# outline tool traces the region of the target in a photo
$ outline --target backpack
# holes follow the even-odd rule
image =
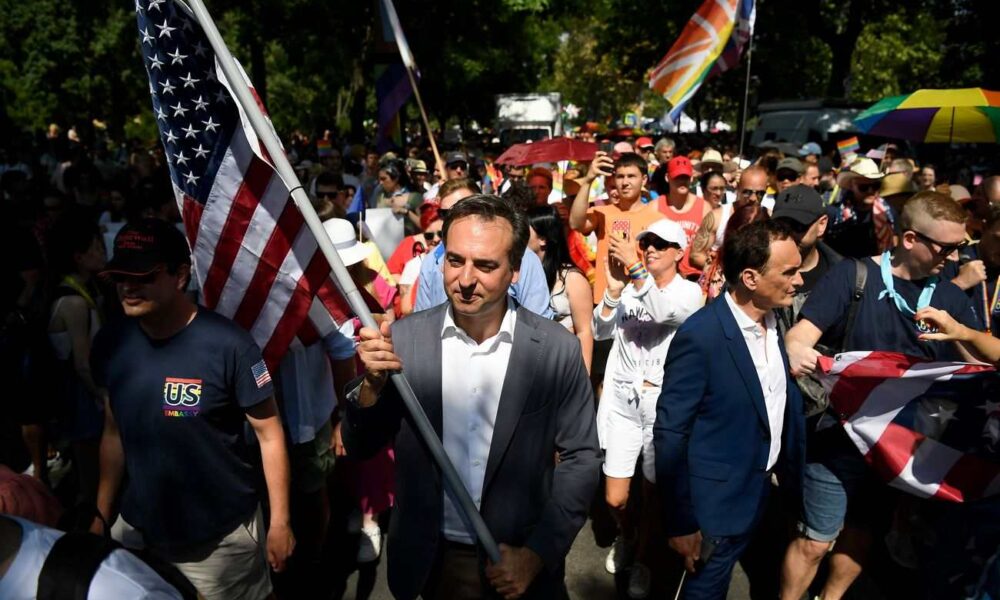
[[[846,350],[846,344],[853,331],[861,299],[863,298],[867,278],[868,270],[862,259],[852,259],[855,264],[855,282],[854,289],[847,315],[843,335],[838,344],[832,346],[821,344],[816,344],[816,349],[825,355],[833,355]],[[825,412],[830,404],[828,394],[814,375],[806,375],[795,378],[802,393],[805,415],[808,418]]]

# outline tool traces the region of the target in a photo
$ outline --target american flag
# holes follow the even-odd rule
[[[252,334],[268,364],[274,367],[296,338],[304,344],[312,343],[346,319],[351,311],[329,276],[330,268],[289,194],[289,189],[272,168],[269,157],[231,91],[207,39],[188,7],[177,0],[134,0],[141,51],[149,79],[152,104],[168,163],[173,190],[183,217],[185,232],[192,249],[194,271],[204,305],[234,320]]]
[[[269,371],[264,361],[262,360],[252,366],[251,370],[258,388],[263,388],[264,386],[272,381]]]
[[[992,367],[953,362],[933,362],[897,353],[881,352],[850,352],[820,359],[821,379],[830,396],[830,403],[848,435],[867,461],[890,485],[916,496],[956,502],[965,502],[997,494],[1000,490],[1000,381]]]

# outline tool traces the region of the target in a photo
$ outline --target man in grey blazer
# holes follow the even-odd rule
[[[444,224],[447,253],[442,267],[448,303],[382,327],[381,333],[362,328],[359,353],[368,373],[348,391],[349,403],[341,431],[348,454],[365,457],[394,439],[396,462],[396,507],[388,533],[388,583],[396,598],[536,598],[564,597],[564,559],[583,524],[598,481],[601,458],[596,432],[592,393],[578,341],[562,327],[514,304],[506,290],[516,279],[529,234],[525,217],[496,196],[474,195],[455,204]],[[406,375],[466,487],[501,548],[502,561],[491,565],[476,545],[475,537],[443,488],[440,475],[387,376],[398,369]]]

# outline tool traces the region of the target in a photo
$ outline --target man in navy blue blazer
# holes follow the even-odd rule
[[[801,398],[789,370],[783,343],[778,334],[773,308],[790,306],[796,287],[802,284],[799,250],[786,224],[760,220],[726,237],[723,252],[727,292],[689,318],[681,327],[670,345],[654,429],[655,466],[660,493],[665,503],[664,523],[671,547],[684,557],[689,576],[684,586],[684,599],[725,599],[733,567],[745,549],[763,513],[770,490],[772,473],[776,473],[782,489],[799,495],[804,454],[804,418]]]

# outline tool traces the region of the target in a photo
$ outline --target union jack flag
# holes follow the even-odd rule
[[[201,290],[202,304],[230,318],[249,331],[259,345],[268,364],[274,367],[296,338],[306,345],[315,341],[349,317],[350,309],[330,278],[330,268],[289,194],[289,189],[273,169],[267,153],[236,100],[204,33],[188,7],[178,0],[134,0],[141,51],[148,75],[152,104],[168,164],[174,194],[183,217],[185,233],[192,249],[194,273]]]
[[[829,393],[830,403],[848,435],[869,464],[892,486],[916,496],[956,502],[965,502],[1000,493],[1000,381],[992,367],[953,362],[932,362],[898,353],[882,352],[850,352],[820,359],[821,380]]]

